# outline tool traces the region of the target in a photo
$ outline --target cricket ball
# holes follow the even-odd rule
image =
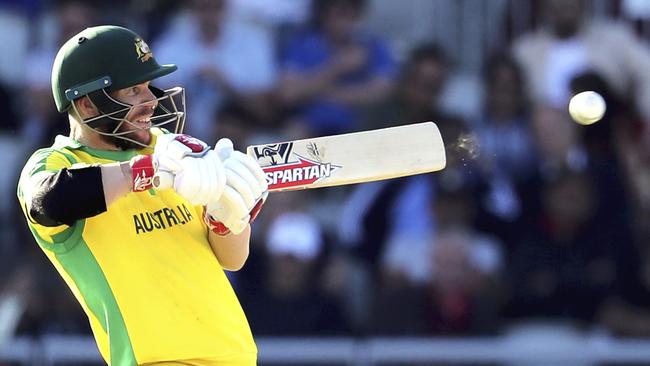
[[[603,116],[606,110],[606,105],[605,101],[601,95],[593,91],[584,91],[573,96],[569,103],[569,112],[573,120],[578,123],[584,125],[589,125],[598,122]]]

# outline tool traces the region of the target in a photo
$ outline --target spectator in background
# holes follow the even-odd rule
[[[514,246],[528,219],[527,214],[535,211],[536,186],[533,184],[537,175],[537,154],[534,138],[530,129],[530,111],[521,69],[515,60],[504,54],[499,54],[488,60],[484,73],[485,93],[483,112],[480,118],[472,123],[473,133],[477,140],[478,154],[476,166],[480,184],[478,226],[496,235],[509,247]]]
[[[242,148],[249,145],[250,139],[255,133],[259,133],[260,124],[258,119],[248,110],[238,103],[226,103],[221,107],[216,116],[217,125],[216,132],[216,136],[228,136],[233,141],[234,145]]]
[[[471,182],[472,162],[467,160],[468,151],[462,146],[463,136],[467,131],[462,121],[451,118],[440,126],[447,143],[447,168],[434,174],[422,175],[369,183],[357,186],[345,201],[339,220],[339,240],[355,259],[357,267],[363,271],[363,289],[370,294],[365,301],[361,301],[361,305],[371,309],[374,301],[388,300],[387,306],[377,305],[381,308],[389,309],[402,299],[416,307],[422,300],[423,287],[430,279],[431,242],[435,242],[438,229],[436,214],[432,210],[431,203],[435,202],[438,189],[457,189]],[[405,334],[411,330],[416,333],[426,330],[417,324],[415,309],[410,323],[393,312],[391,316],[398,319],[394,322],[377,315],[389,324],[374,324],[375,320],[363,318],[361,329],[373,331]],[[388,277],[400,279],[389,283],[400,283],[403,287],[399,288],[382,285]],[[394,327],[402,321],[406,324],[401,331]],[[380,299],[371,298],[373,291]],[[410,328],[406,323],[415,325]],[[381,310],[377,314],[385,314]]]
[[[477,232],[470,227],[442,228],[437,236],[432,257],[432,274],[428,292],[429,301],[428,314],[432,334],[462,334],[466,335],[491,334],[497,331],[502,302],[500,273],[503,259],[499,243]]]
[[[25,79],[19,89],[15,89],[7,95],[2,95],[4,91],[0,85],[0,104],[5,112],[0,122],[0,148],[4,153],[0,165],[5,170],[17,171],[19,162],[27,158],[26,153],[36,147],[43,146],[57,134],[68,134],[68,123],[66,118],[58,113],[52,104],[50,79],[53,61],[59,46],[73,35],[98,21],[94,7],[82,0],[59,0],[51,10],[52,22],[44,22],[50,26],[43,31],[49,35],[38,41],[34,48],[30,50],[23,64],[27,71],[25,75],[20,75]],[[21,241],[26,233],[22,226],[11,225],[22,216],[19,207],[8,202],[0,202],[0,227],[5,224],[12,227],[12,231],[0,232],[0,240],[5,239],[5,243],[0,250],[0,254],[16,254],[26,251]],[[11,194],[15,191],[18,173],[0,176],[0,195]],[[19,107],[24,109],[16,110],[12,104],[17,96],[24,102]],[[3,137],[2,132],[12,133]],[[31,240],[28,235],[25,239]],[[49,13],[43,18],[48,18]],[[19,118],[24,115],[24,120]]]
[[[435,223],[429,204],[434,198],[435,185],[430,175],[420,175],[401,179],[378,182],[356,186],[344,206],[339,227],[341,240],[345,245],[356,248],[357,255],[375,267],[384,250],[392,245],[393,239],[408,236],[412,247],[427,247],[434,229]],[[404,123],[436,121],[446,142],[454,142],[463,129],[462,122],[450,116],[445,115],[435,108],[435,101],[444,85],[446,69],[444,54],[438,46],[431,44],[424,44],[413,50],[402,68],[394,91],[379,105],[368,112],[368,123],[363,129],[394,126]],[[411,275],[422,280],[421,269],[427,264],[425,256],[416,256],[408,266]],[[455,175],[459,162],[456,154],[452,153],[448,160],[448,166],[443,174]]]
[[[576,75],[590,69],[602,75],[619,95],[633,98],[645,121],[650,121],[650,53],[649,49],[628,29],[621,24],[586,20],[586,0],[551,0],[543,2],[547,22],[545,27],[523,36],[515,42],[513,49],[514,55],[523,66],[531,93],[535,102],[548,103],[557,108],[565,108],[571,95],[570,82]]]
[[[323,254],[323,235],[320,225],[313,217],[301,212],[286,212],[271,221],[266,240],[267,261],[264,265],[265,269],[262,279],[261,288],[249,283],[248,291],[244,290],[242,295],[242,302],[249,318],[253,333],[259,335],[269,335],[292,336],[316,334],[323,335],[341,334],[349,330],[339,305],[335,302],[322,294],[319,284],[319,261]]]
[[[625,186],[629,193],[628,199],[633,213],[633,221],[639,243],[645,243],[643,250],[647,253],[648,265],[650,269],[650,226],[646,224],[650,221],[650,174],[650,126],[629,114],[620,114],[609,123],[617,127],[615,135],[615,149],[620,163],[624,178]],[[625,111],[631,111],[623,104],[620,110]]]
[[[407,60],[401,67],[397,81],[392,93],[380,103],[369,110],[365,128],[379,128],[414,122],[434,121],[439,124],[450,118],[437,107],[441,92],[445,87],[448,75],[447,58],[439,44],[420,44],[411,51]]]
[[[58,134],[67,135],[68,129],[67,118],[57,112],[52,104],[51,87],[50,81],[53,62],[59,48],[66,40],[88,27],[95,25],[99,18],[96,7],[83,0],[62,0],[56,2],[56,6],[52,10],[54,20],[51,29],[47,27],[46,32],[54,35],[51,44],[43,41],[28,54],[27,67],[29,71],[26,75],[26,100],[28,104],[27,109],[30,113],[25,113],[26,119],[23,123],[21,132],[25,141],[29,141],[32,147],[39,147],[48,143]]]
[[[0,29],[4,30],[0,35],[0,107],[3,112],[3,116],[0,120],[0,137],[5,134],[14,133],[22,127],[19,120],[20,114],[17,95],[24,85],[25,67],[25,59],[27,55],[30,38],[30,18],[40,10],[41,5],[39,0],[2,0],[0,4]]]
[[[600,94],[604,98],[607,107],[604,115],[601,120],[594,124],[582,126],[579,130],[586,149],[590,155],[597,159],[605,160],[616,158],[615,145],[621,133],[633,123],[639,121],[638,112],[630,102],[624,102],[628,99],[622,98],[616,94],[600,74],[591,70],[588,70],[577,75],[570,81],[571,94],[576,94],[586,91],[594,91]]]
[[[625,187],[625,153],[621,150],[617,150],[617,144],[628,144],[622,140],[624,134],[636,124],[641,123],[634,108],[619,98],[611,89],[608,83],[599,75],[593,72],[587,72],[577,76],[571,80],[571,88],[574,93],[590,90],[596,91],[605,98],[607,110],[602,119],[597,123],[587,126],[578,126],[579,135],[589,160],[589,169],[594,176],[596,186],[602,197],[600,201],[600,212],[614,212],[618,214],[608,219],[621,221],[620,225],[628,225],[632,222],[631,217],[631,207],[634,200],[631,196],[632,191]],[[641,165],[634,169],[643,170]]]
[[[44,1],[40,0],[2,0],[0,3],[0,29],[4,30],[0,35],[0,54],[2,57],[0,60],[0,83],[9,88],[19,88],[23,86],[24,77],[27,70],[25,67],[25,60],[30,44],[31,21],[35,18],[42,9]]]
[[[258,118],[265,119],[271,114],[270,94],[275,81],[275,69],[273,45],[270,38],[248,28],[230,14],[228,0],[192,0],[188,9],[178,15],[167,32],[161,35],[155,43],[156,57],[162,61],[174,59],[179,67],[178,73],[165,82],[171,85],[186,84],[188,111],[187,132],[206,141],[216,140],[217,112],[226,103],[235,103]]]
[[[56,271],[47,264],[45,259],[33,254],[41,254],[30,252],[28,256],[22,257],[11,276],[7,276],[6,286],[15,289],[3,295],[16,294],[22,302],[24,312],[15,329],[15,335],[36,337],[41,336],[69,334],[67,335],[91,335],[90,328],[86,317],[78,311],[78,304],[72,294],[66,287],[64,282],[56,275]]]
[[[619,98],[599,74],[592,72],[587,72],[574,78],[570,83],[573,93],[589,90],[595,91],[602,95],[607,104],[607,110],[602,120],[595,124],[581,127],[580,131],[591,161],[594,184],[601,191],[598,211],[605,216],[608,225],[616,230],[621,227],[631,230],[632,239],[623,236],[618,241],[623,248],[629,248],[630,253],[624,260],[628,264],[617,270],[617,285],[609,291],[607,298],[597,312],[597,321],[613,333],[620,336],[650,336],[650,284],[650,237],[647,224],[650,211],[648,201],[647,186],[650,163],[647,158],[648,136],[646,124],[641,121],[631,101]]]
[[[304,24],[307,20],[309,13],[310,0],[277,0],[273,1],[273,6],[269,6],[268,0],[231,0],[233,9],[235,16],[260,28],[267,28],[267,33],[276,32],[275,36],[282,38],[283,28],[292,28]]]
[[[538,167],[542,179],[554,178],[566,169],[574,171],[582,171],[586,169],[589,161],[587,152],[580,138],[579,131],[580,126],[572,122],[566,110],[558,109],[548,105],[539,104],[533,108],[531,119],[531,128],[539,154]]]
[[[0,80],[0,103],[4,112],[0,122],[0,150],[4,152],[0,164],[0,169],[17,173],[4,175],[0,178],[0,196],[13,194],[17,183],[19,166],[27,157],[27,152],[37,147],[43,146],[57,134],[68,134],[68,123],[66,118],[58,113],[52,104],[51,87],[50,82],[52,65],[59,46],[74,34],[95,23],[97,19],[94,7],[82,0],[58,0],[51,10],[53,21],[44,23],[51,25],[43,31],[49,36],[38,40],[34,47],[26,55],[26,59],[20,61],[26,72],[12,76],[22,78],[20,88],[3,89]],[[22,225],[13,225],[22,215],[19,206],[8,201],[0,203],[0,254],[5,254],[10,259],[26,251],[22,239],[32,240]],[[20,29],[11,28],[11,32],[5,32],[13,36],[16,32],[15,42],[20,42]],[[43,5],[35,6],[30,0],[21,5],[35,11]],[[65,291],[57,282],[53,287]],[[19,105],[13,105],[18,100],[23,102]],[[39,19],[35,13],[32,19]],[[7,230],[1,230],[6,224]],[[0,51],[4,60],[5,54]]]
[[[365,12],[366,0],[314,0],[312,7],[312,21],[309,28],[289,39],[281,54],[281,74],[279,96],[283,104],[296,112],[295,125],[305,136],[324,135],[349,132],[359,128],[359,108],[366,107],[384,98],[390,90],[396,69],[392,56],[384,43],[379,39],[364,33],[359,28]]]
[[[637,258],[629,229],[618,220],[611,221],[606,219],[614,215],[611,211],[599,216],[600,200],[604,197],[594,184],[594,177],[587,172],[575,172],[564,170],[546,182],[542,189],[542,210],[536,227],[532,228],[513,253],[509,277],[511,281],[513,297],[508,314],[519,317],[553,317],[575,321],[593,321],[599,308],[611,293],[616,293],[626,286],[630,277],[625,273],[638,271]]]
[[[405,266],[395,266],[395,253],[388,253],[382,264],[378,289],[372,303],[371,331],[378,334],[405,335],[419,334],[470,335],[490,333],[497,331],[499,315],[503,301],[501,274],[503,263],[503,252],[500,243],[473,228],[473,224],[476,208],[471,192],[466,186],[452,190],[441,189],[435,201],[429,201],[436,213],[437,229],[425,250],[417,250],[411,252],[401,251],[403,262],[414,261],[421,256],[427,261],[424,280],[416,281],[404,271]],[[404,238],[404,247],[409,247],[409,241]]]
[[[606,220],[611,223],[612,227],[625,226],[629,232],[630,215],[629,194],[626,190],[619,162],[609,153],[600,152],[592,146],[588,146],[583,136],[589,129],[572,122],[566,110],[560,110],[547,106],[536,106],[532,121],[532,126],[540,157],[538,164],[538,168],[540,179],[539,186],[552,181],[562,176],[567,171],[589,174],[593,180],[596,194],[599,199],[599,208],[598,215],[604,216],[600,219]],[[599,122],[605,124],[612,123],[610,115],[606,115],[604,120]],[[613,211],[617,215],[608,215]],[[630,239],[624,235],[625,240]]]

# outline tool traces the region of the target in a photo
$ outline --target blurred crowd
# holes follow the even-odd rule
[[[452,83],[460,71],[447,46],[428,39],[398,49],[383,33],[365,28],[367,12],[380,0],[139,0],[0,0],[0,142],[2,175],[0,245],[0,296],[19,292],[26,307],[17,327],[18,335],[84,334],[90,331],[81,309],[27,231],[14,195],[18,173],[30,151],[51,144],[54,135],[69,133],[65,116],[56,113],[50,90],[50,67],[61,43],[87,26],[108,23],[130,26],[146,38],[158,62],[178,64],[178,71],[156,82],[162,87],[184,86],[188,94],[186,132],[210,143],[223,136],[230,137],[239,150],[250,144],[356,131],[424,121],[436,121],[447,144],[448,167],[442,172],[352,186],[272,194],[254,229],[250,259],[242,271],[229,274],[256,335],[304,336],[345,335],[493,335],[520,321],[556,322],[619,336],[650,337],[650,201],[650,47],[631,21],[593,18],[589,0],[533,1],[539,20],[522,34],[510,34],[504,46],[486,51],[482,67],[460,94]],[[571,95],[591,89],[603,95],[609,107],[602,121],[584,127],[572,122],[566,108]],[[453,7],[455,1],[433,0]]]

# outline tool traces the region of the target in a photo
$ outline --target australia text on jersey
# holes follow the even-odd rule
[[[174,208],[162,208],[156,211],[150,212],[143,212],[133,215],[134,225],[136,234],[145,233],[160,229],[165,229],[179,224],[183,225],[192,220],[193,217],[188,208],[183,204],[177,206]]]

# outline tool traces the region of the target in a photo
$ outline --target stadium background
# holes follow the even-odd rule
[[[179,72],[160,81],[160,86],[182,85],[188,89],[188,132],[208,142],[229,135],[240,149],[248,144],[367,129],[428,120],[437,121],[448,144],[449,166],[444,172],[371,184],[272,195],[254,230],[251,256],[244,270],[230,275],[260,346],[260,364],[401,365],[491,364],[498,365],[650,365],[650,131],[650,3],[639,0],[546,1],[538,0],[193,0],[116,0],[108,1],[0,0],[0,197],[0,365],[100,365],[84,314],[37,247],[22,220],[14,194],[18,173],[30,151],[49,144],[56,133],[67,133],[67,121],[55,112],[49,84],[51,62],[61,42],[85,27],[103,23],[126,25],[145,37],[159,62],[179,64]],[[603,121],[586,128],[571,122],[565,107],[571,94],[583,90],[598,90],[610,107]],[[319,48],[314,40],[336,30],[352,29],[352,46],[335,51]],[[304,80],[319,78],[326,67],[337,72],[319,87],[304,89]],[[576,36],[561,39],[553,35],[569,33],[577,25]]]

